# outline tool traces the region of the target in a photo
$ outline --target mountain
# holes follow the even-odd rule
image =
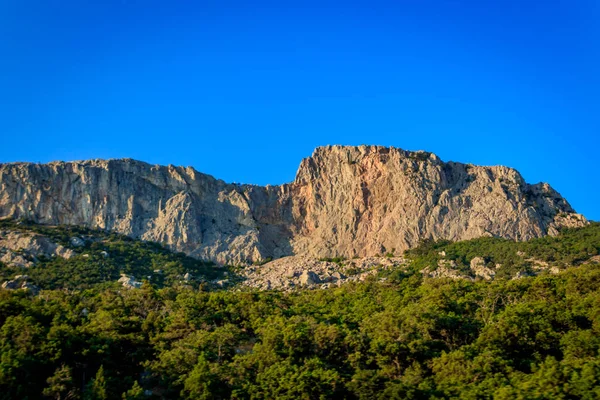
[[[584,226],[588,221],[573,210],[569,203],[547,184],[527,184],[516,170],[502,166],[486,167],[443,161],[433,154],[376,146],[328,146],[317,148],[311,157],[302,160],[295,179],[292,183],[275,186],[265,186],[229,184],[188,167],[159,166],[129,159],[70,162],[54,162],[46,164],[12,163],[0,164],[0,218],[28,219],[41,224],[81,226],[118,232],[135,238],[162,243],[172,249],[195,257],[224,263],[241,264],[292,255],[316,257],[336,257],[373,256],[405,251],[425,239],[463,240],[486,236],[523,240],[557,234],[561,227]]]

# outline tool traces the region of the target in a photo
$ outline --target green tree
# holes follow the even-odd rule
[[[131,388],[126,392],[122,394],[122,399],[125,400],[139,400],[144,398],[144,391],[137,380],[136,380]]]
[[[193,399],[206,400],[214,398],[214,394],[216,393],[216,376],[211,371],[210,366],[203,353],[198,357],[198,361],[197,363],[187,377],[184,383],[184,388],[181,394],[186,398]]]
[[[106,379],[104,373],[104,367],[101,365],[97,372],[95,376],[88,385],[86,392],[85,399],[88,400],[104,400],[108,399],[107,390],[107,386]]]
[[[52,376],[47,379],[48,386],[44,388],[42,393],[44,396],[59,400],[71,399],[76,398],[77,394],[76,390],[73,386],[72,373],[71,368],[65,365],[60,366]]]

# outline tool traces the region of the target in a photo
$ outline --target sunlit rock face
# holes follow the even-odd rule
[[[328,146],[317,148],[311,157],[303,159],[294,182],[278,186],[262,186],[228,184],[188,167],[159,166],[128,159],[72,162],[55,162],[47,164],[15,163],[0,165],[0,218],[26,218],[43,224],[70,224],[115,231],[138,238],[162,243],[175,250],[221,263],[240,264],[296,254],[319,257],[345,256],[373,256],[393,252],[398,254],[425,239],[463,240],[483,236],[496,236],[520,240],[556,233],[561,226],[582,226],[588,222],[573,210],[566,200],[546,184],[528,185],[516,170],[505,167],[482,167],[452,162],[444,163],[434,154],[375,146]]]

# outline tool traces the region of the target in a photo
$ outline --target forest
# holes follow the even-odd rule
[[[600,266],[594,259],[600,252],[600,225],[591,223],[588,227],[563,231],[562,235],[521,243],[489,238],[457,243],[429,242],[407,253],[411,263],[408,269],[385,272],[366,281],[324,290],[298,290],[287,293],[272,291],[262,292],[215,288],[198,281],[194,284],[146,280],[140,289],[126,289],[103,281],[93,285],[76,277],[77,284],[59,285],[51,272],[58,261],[46,264],[47,275],[38,275],[54,285],[35,295],[23,290],[0,290],[0,398],[5,399],[276,399],[600,399]],[[512,279],[509,273],[494,280],[428,278],[419,272],[424,265],[434,265],[442,253],[462,266],[474,254],[494,263],[503,263],[507,268],[528,270],[527,261],[533,257],[561,267],[558,273],[541,272]],[[159,245],[116,246],[124,238],[113,238],[111,256],[127,259],[129,251],[136,251],[134,259],[150,261],[158,254],[177,268],[187,262],[185,257],[171,260]],[[212,280],[218,267],[200,263]],[[91,264],[79,262],[70,267],[89,269]],[[95,242],[99,250],[107,243]]]

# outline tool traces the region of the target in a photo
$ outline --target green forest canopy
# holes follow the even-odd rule
[[[202,291],[191,285],[169,285],[146,282],[138,291],[97,284],[81,290],[45,290],[35,297],[23,291],[0,291],[0,399],[70,398],[103,399],[131,398],[252,399],[386,398],[409,399],[600,399],[600,265],[585,261],[600,252],[599,227],[595,223],[589,227],[565,231],[562,236],[521,243],[486,238],[462,243],[429,243],[409,254],[414,267],[388,274],[385,281],[377,279],[326,290],[304,290],[288,293],[274,292]],[[522,251],[524,259],[534,257],[564,266],[575,265],[555,275],[547,274],[515,280],[475,281],[425,278],[418,272],[423,263],[434,262],[443,250],[447,257],[466,263],[473,254],[495,262],[509,264],[505,256]]]

